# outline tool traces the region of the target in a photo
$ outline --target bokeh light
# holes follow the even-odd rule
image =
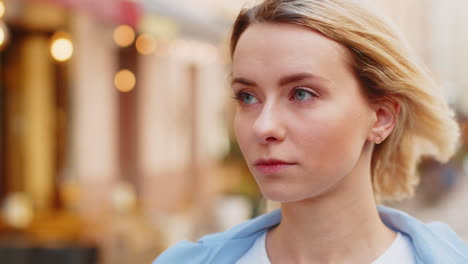
[[[148,34],[142,34],[137,38],[136,43],[136,48],[139,53],[143,55],[149,55],[154,53],[157,47],[157,43],[155,38],[152,36]]]
[[[11,193],[6,199],[4,203],[2,213],[3,217],[8,225],[17,228],[25,228],[30,224],[33,219],[33,213],[32,202],[30,198],[26,194],[20,193]]]
[[[126,214],[131,213],[135,209],[137,200],[135,191],[132,185],[128,183],[124,182],[118,182],[113,191],[112,196],[112,204],[115,211],[122,214]]]
[[[134,89],[136,83],[136,79],[134,73],[126,69],[123,69],[116,74],[114,79],[114,83],[117,89],[122,92],[128,92]]]
[[[50,48],[52,56],[55,60],[60,62],[64,62],[68,60],[72,57],[74,49],[73,44],[68,34],[63,32],[57,32],[52,38],[52,43]]]
[[[1,20],[0,23],[0,50],[2,50],[6,45],[8,41],[9,35],[8,30],[4,23]]]
[[[127,47],[131,45],[134,42],[136,34],[132,27],[131,27],[127,25],[120,25],[114,30],[113,37],[116,44],[121,47]]]

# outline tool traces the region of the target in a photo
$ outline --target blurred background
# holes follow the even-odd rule
[[[100,264],[117,263],[149,263],[165,248],[182,239],[195,239],[204,234],[222,230],[268,210],[269,203],[263,200],[243,161],[232,132],[233,102],[228,82],[229,60],[227,49],[227,36],[237,13],[247,1],[239,0],[0,0],[0,260],[1,264],[46,263]],[[468,0],[371,0],[394,21],[408,39],[410,44],[441,85],[447,100],[455,110],[464,132],[460,151],[449,164],[444,165],[426,159],[420,167],[422,182],[415,197],[408,201],[390,204],[412,214],[424,221],[440,220],[447,222],[468,242],[468,136]]]

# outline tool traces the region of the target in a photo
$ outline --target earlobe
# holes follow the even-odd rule
[[[373,139],[374,143],[379,144],[383,141],[381,136],[380,135],[376,135],[378,136],[375,136],[374,141]]]
[[[401,109],[400,105],[396,102],[392,101],[384,101],[375,106],[375,121],[372,126],[370,135],[369,136],[369,141],[379,144],[385,140],[389,136],[393,130],[396,124],[398,115],[399,115]]]

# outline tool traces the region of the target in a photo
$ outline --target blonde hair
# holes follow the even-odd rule
[[[265,0],[259,4],[241,11],[233,27],[230,42],[231,58],[234,53],[239,39],[244,31],[251,25],[257,23],[290,23],[310,28],[339,43],[348,49],[352,57],[352,66],[360,80],[365,94],[370,102],[378,102],[382,100],[390,100],[399,104],[401,109],[394,130],[382,144],[375,145],[371,165],[373,188],[377,201],[401,199],[413,195],[419,180],[417,165],[422,156],[431,156],[442,163],[448,161],[456,150],[460,132],[453,113],[445,102],[440,90],[428,73],[418,64],[401,36],[378,12],[355,0]]]

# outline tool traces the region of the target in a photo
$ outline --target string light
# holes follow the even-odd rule
[[[156,41],[154,37],[148,34],[143,34],[139,36],[136,41],[136,48],[139,53],[143,55],[149,55],[155,52],[157,45]]]
[[[113,37],[116,44],[121,47],[127,47],[131,45],[134,42],[135,38],[135,32],[132,27],[131,27],[127,25],[120,25],[114,30]]]
[[[64,32],[58,32],[52,37],[52,41],[50,49],[52,56],[55,60],[60,62],[64,62],[68,60],[72,57],[74,49],[73,44],[68,34]]]
[[[116,74],[114,79],[114,83],[117,89],[122,92],[129,92],[134,89],[136,83],[136,79],[134,73],[126,69],[123,69]]]

